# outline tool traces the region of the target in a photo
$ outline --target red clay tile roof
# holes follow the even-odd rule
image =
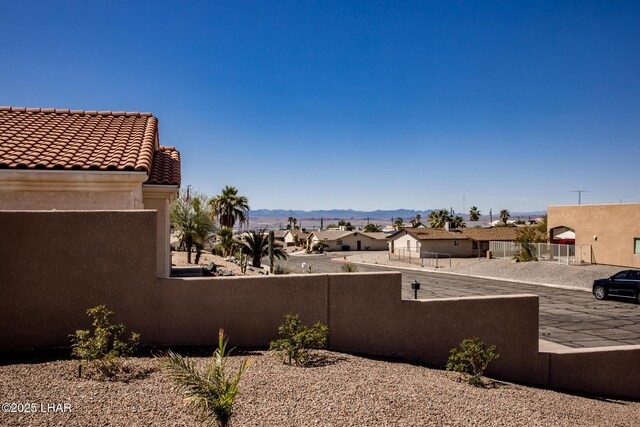
[[[146,184],[177,185],[179,186],[181,181],[180,164],[180,156],[178,151],[173,147],[161,147],[154,153],[151,172]]]
[[[97,111],[11,107],[0,107],[0,168],[89,170],[144,171],[149,174],[151,183],[161,183],[180,184],[180,164],[178,152],[173,149],[159,150],[156,144],[158,129],[157,119],[149,113]],[[153,166],[154,158],[159,163]]]

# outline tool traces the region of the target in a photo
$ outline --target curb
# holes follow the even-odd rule
[[[453,272],[433,270],[427,270],[411,267],[402,267],[379,264],[351,261],[347,261],[352,263],[367,266],[375,266],[379,267],[413,271],[451,275],[484,279],[531,285],[570,290],[577,290],[591,293],[593,291],[587,288],[581,287],[535,282],[506,278],[490,276],[484,276],[465,274]],[[344,259],[335,258],[331,258],[331,261],[344,262]]]

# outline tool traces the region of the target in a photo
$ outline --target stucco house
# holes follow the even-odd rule
[[[180,183],[180,154],[174,147],[159,146],[158,120],[150,113],[72,110],[62,109],[0,107],[0,210],[134,210],[149,209],[157,211],[157,277],[168,277],[171,268],[169,238],[169,206],[178,194]]]
[[[613,265],[627,267],[640,268],[640,204],[604,204],[600,205],[586,205],[552,206],[547,208],[548,217],[547,221],[549,234],[552,240],[574,239],[576,245],[591,245],[592,263]]]
[[[308,243],[309,247],[313,247],[316,243],[321,242],[326,245],[325,250],[330,251],[353,250],[387,250],[388,244],[386,240],[387,234],[383,232],[372,233],[357,231],[327,230],[323,231],[315,231],[310,234],[308,238]]]
[[[420,252],[435,252],[443,254],[448,254],[454,257],[461,257],[484,256],[489,248],[489,241],[515,241],[517,233],[516,229],[511,227],[496,227],[492,228],[464,228],[447,230],[443,228],[405,228],[388,237],[390,254],[401,253],[405,256],[420,258]]]
[[[306,232],[299,229],[292,229],[290,230],[286,230],[284,234],[284,242],[285,246],[305,246],[310,233]]]

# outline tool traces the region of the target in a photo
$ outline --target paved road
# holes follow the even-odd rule
[[[447,274],[396,269],[376,266],[359,266],[362,271],[387,271],[394,270],[402,272],[402,298],[409,299],[414,297],[410,284],[414,279],[423,284],[417,298],[440,298],[485,295],[497,295],[530,293],[540,296],[540,338],[571,347],[595,347],[634,344],[640,344],[640,304],[624,299],[597,301],[590,292],[563,289]],[[303,261],[311,265],[315,273],[340,272],[341,262],[332,261],[329,255],[299,257],[293,255],[288,261],[288,267],[299,273]]]

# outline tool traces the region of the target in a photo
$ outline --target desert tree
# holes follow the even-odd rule
[[[235,187],[225,186],[221,194],[216,196],[209,202],[212,209],[212,213],[222,227],[226,227],[233,228],[237,221],[241,225],[248,223],[249,207],[249,203],[247,197],[238,195],[238,191]]]
[[[475,206],[473,206],[470,208],[469,215],[469,220],[472,221],[479,221],[481,213],[479,209]]]
[[[205,196],[197,193],[191,192],[188,198],[184,192],[172,203],[170,213],[171,224],[178,233],[179,238],[184,244],[187,254],[187,262],[191,264],[191,250],[195,245],[196,251],[196,258],[195,262],[198,263],[202,249],[207,242],[212,238],[212,234],[214,230],[209,202]]]
[[[499,216],[502,223],[506,225],[510,217],[510,212],[506,209],[504,209],[500,211]]]
[[[244,240],[241,244],[241,251],[252,258],[252,267],[261,268],[261,259],[269,255],[268,235],[265,229],[259,229],[261,230],[247,232],[244,236]],[[274,258],[281,259],[286,259],[288,256],[282,247],[274,245],[273,251]]]

